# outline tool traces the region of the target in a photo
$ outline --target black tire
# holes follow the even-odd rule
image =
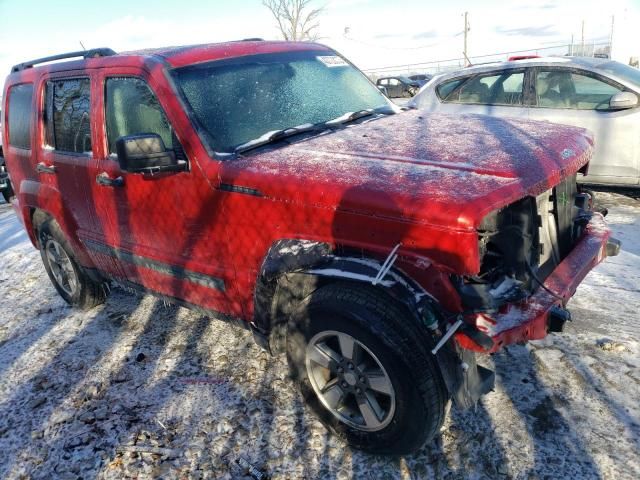
[[[6,203],[10,203],[10,199],[14,196],[14,192],[10,183],[9,183],[8,187],[4,190],[2,192],[3,197],[6,202]]]
[[[39,211],[34,216],[33,220],[38,240],[38,244],[44,266],[49,278],[59,294],[68,304],[86,311],[104,302],[106,297],[104,284],[91,279],[77,261],[74,251],[57,223],[54,219]],[[69,260],[68,269],[64,273],[75,282],[73,287],[67,288],[59,282],[54,274],[52,264],[47,255],[46,249],[56,244],[63,250]]]
[[[377,454],[403,455],[415,452],[438,433],[443,423],[448,395],[435,359],[429,351],[433,344],[432,340],[417,324],[406,309],[394,302],[391,298],[372,287],[348,283],[336,283],[320,288],[305,300],[289,322],[287,340],[287,353],[291,375],[297,383],[307,404],[331,432],[342,438],[353,447]],[[323,336],[325,331],[335,331],[353,338],[377,358],[393,387],[394,407],[386,410],[388,424],[375,431],[367,431],[346,423],[326,406],[314,389],[307,365],[307,348],[312,340]],[[359,401],[353,391],[340,404]],[[343,386],[354,389],[343,381],[345,377],[336,377]],[[334,361],[330,369],[338,371]]]

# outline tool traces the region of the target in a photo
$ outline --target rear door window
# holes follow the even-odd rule
[[[567,70],[542,70],[537,72],[535,82],[538,107],[589,110],[607,110],[612,96],[624,90],[591,76],[577,73]]]
[[[9,107],[7,124],[9,136],[9,145],[24,149],[31,149],[31,121],[33,90],[33,84],[20,84],[12,87],[9,91]]]
[[[157,99],[145,81],[134,77],[122,77],[118,78],[108,78],[106,82],[106,117],[107,137],[109,145],[109,153],[116,154],[116,142],[119,137],[145,133],[156,133],[162,138],[166,148],[170,150],[174,148],[172,130],[164,112]]]
[[[441,85],[438,92],[445,102],[494,105],[522,106],[523,102],[523,94],[524,72],[520,71],[517,72],[509,71],[469,78],[460,88],[456,88],[463,80],[455,80]]]
[[[47,82],[45,89],[45,142],[49,147],[61,152],[85,154],[92,153],[90,110],[90,78],[75,78],[73,79],[54,80]]]

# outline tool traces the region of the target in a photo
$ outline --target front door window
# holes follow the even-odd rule
[[[609,103],[612,96],[623,90],[591,76],[580,74],[566,70],[542,70],[537,72],[535,83],[538,107],[586,110],[609,110]]]

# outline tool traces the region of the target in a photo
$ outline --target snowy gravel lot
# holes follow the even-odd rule
[[[484,361],[497,369],[497,389],[482,400],[474,412],[451,411],[440,437],[413,456],[398,459],[367,455],[350,449],[331,437],[303,406],[289,379],[284,358],[271,358],[254,345],[249,333],[181,308],[167,307],[152,297],[140,297],[115,289],[105,305],[84,313],[68,308],[52,288],[40,262],[9,205],[0,202],[0,428],[0,478],[68,479],[111,478],[242,478],[242,471],[235,463],[241,456],[276,479],[295,478],[453,478],[640,478],[640,200],[616,194],[603,194],[598,198],[610,208],[609,220],[624,250],[591,273],[570,303],[575,321],[564,332],[527,346],[512,346]]]

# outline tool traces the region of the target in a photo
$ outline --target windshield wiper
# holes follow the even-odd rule
[[[241,153],[300,134],[312,132],[318,132],[335,128],[358,119],[379,114],[386,115],[396,113],[391,109],[384,107],[380,108],[361,110],[353,112],[348,112],[334,119],[325,122],[314,124],[307,124],[268,132],[255,139],[248,141],[234,148],[234,153]]]
[[[300,126],[277,130],[268,132],[259,137],[238,146],[234,149],[234,153],[242,153],[262,146],[271,143],[287,138],[304,133],[321,131],[327,129],[327,126],[312,124],[300,125]]]
[[[325,122],[325,125],[342,125],[362,118],[379,114],[386,115],[395,113],[393,110],[387,107],[380,107],[375,109],[365,109],[357,111],[352,112],[348,112],[334,119]]]

